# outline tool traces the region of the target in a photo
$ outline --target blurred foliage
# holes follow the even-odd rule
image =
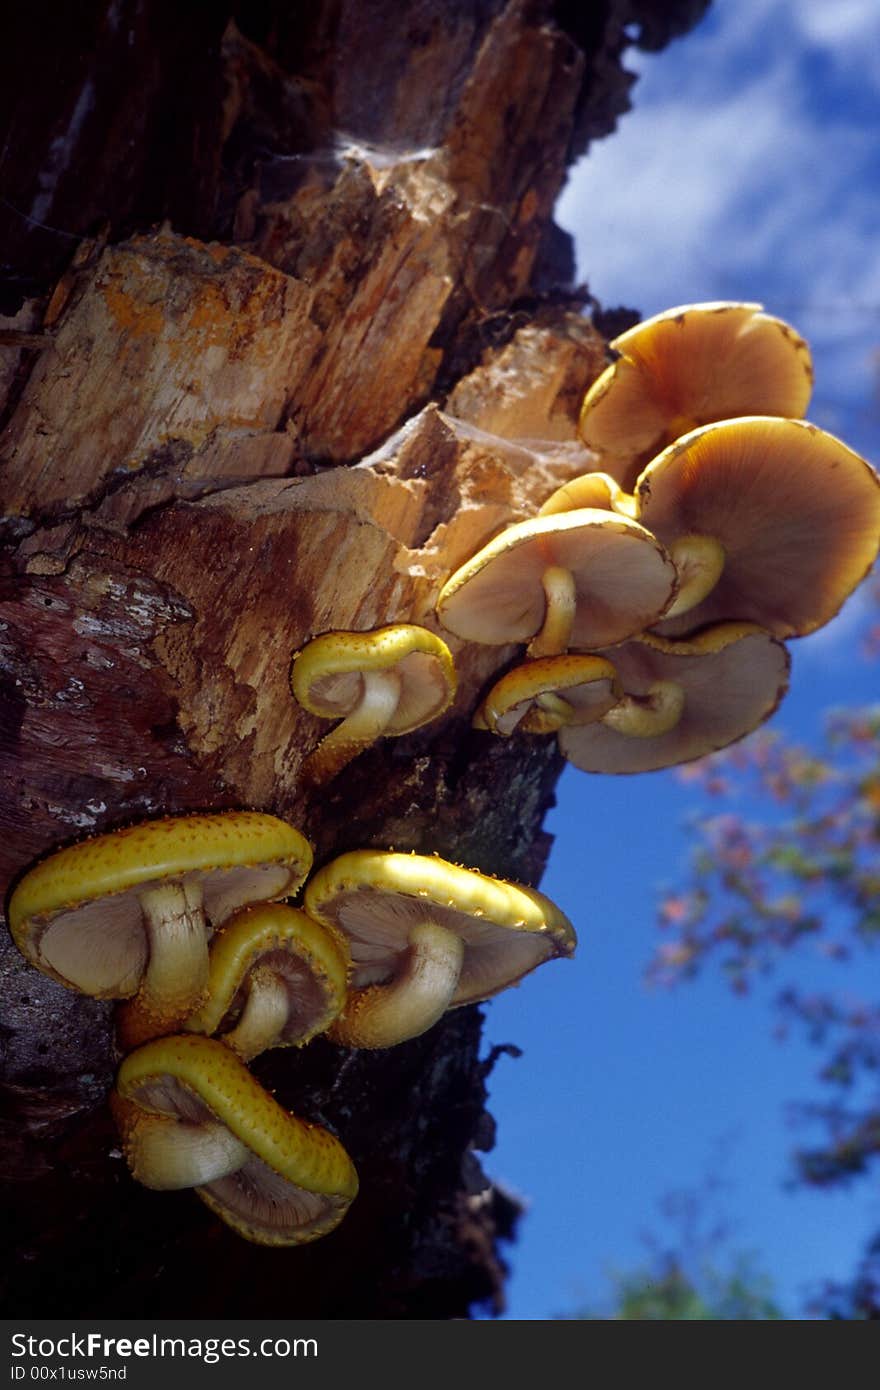
[[[784,1316],[773,1299],[771,1282],[756,1266],[752,1256],[743,1252],[729,1253],[730,1230],[724,1220],[706,1224],[713,1192],[719,1185],[717,1177],[709,1180],[702,1191],[687,1190],[668,1194],[660,1205],[664,1222],[670,1229],[664,1242],[651,1234],[642,1238],[649,1251],[646,1260],[630,1271],[609,1271],[609,1294],[599,1307],[584,1306],[570,1317],[577,1320],[780,1320]]]
[[[880,1234],[870,1242],[851,1282],[843,1284],[829,1283],[822,1288],[813,1300],[812,1311],[827,1319],[836,1320],[880,1320]]]
[[[737,993],[747,993],[755,978],[780,969],[786,955],[809,948],[831,967],[877,951],[880,933],[880,706],[872,709],[835,713],[830,717],[827,748],[821,757],[788,745],[779,734],[763,733],[742,747],[695,765],[688,775],[711,799],[732,795],[733,783],[770,808],[762,822],[749,821],[731,810],[703,817],[689,884],[660,903],[660,924],[665,936],[649,969],[653,979],[669,985],[691,977],[714,958]],[[824,1052],[819,1076],[829,1099],[799,1109],[822,1135],[821,1142],[796,1153],[800,1178],[821,1187],[863,1172],[880,1153],[880,1009],[874,1002],[855,999],[831,988],[813,991],[788,982],[777,992],[778,1036],[799,1025]]]
[[[725,1273],[711,1267],[701,1270],[696,1282],[671,1256],[655,1269],[647,1266],[627,1274],[611,1275],[615,1288],[611,1312],[584,1310],[575,1315],[580,1320],[779,1320],[784,1316],[770,1296],[769,1283],[763,1275],[756,1274],[749,1263]]]
[[[722,970],[734,992],[746,995],[759,978],[781,978],[775,997],[776,1034],[781,1038],[797,1026],[820,1051],[820,1099],[794,1106],[793,1116],[810,1137],[795,1150],[796,1177],[818,1188],[841,1185],[867,1172],[880,1155],[880,1004],[854,995],[853,979],[871,978],[862,966],[875,965],[880,936],[880,706],[833,710],[828,716],[823,746],[815,753],[793,745],[778,733],[764,731],[743,743],[683,770],[681,776],[701,792],[702,809],[693,826],[697,841],[687,881],[659,903],[659,924],[664,937],[649,968],[650,979],[668,986],[690,979],[711,963]],[[819,1301],[827,1316],[844,1317],[843,1308],[862,1309],[852,1317],[880,1316],[880,1243],[874,1242],[850,1287],[827,1287]],[[870,657],[880,656],[880,624],[872,626],[865,645]],[[800,983],[805,977],[821,980],[818,988]],[[783,979],[786,971],[800,982]]]

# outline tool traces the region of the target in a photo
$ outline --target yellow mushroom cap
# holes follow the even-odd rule
[[[452,654],[443,639],[429,630],[414,624],[395,624],[364,632],[330,632],[314,638],[294,658],[291,674],[292,691],[300,704],[311,712],[327,719],[340,719],[354,712],[362,696],[364,674],[394,670],[401,681],[397,707],[383,730],[383,736],[398,736],[413,731],[443,713],[455,698],[456,678]]]
[[[593,655],[568,653],[527,662],[506,673],[492,687],[482,703],[475,724],[506,737],[516,730],[532,733],[548,733],[568,724],[588,723],[600,718],[619,701],[621,693],[615,668],[607,659]]]
[[[572,955],[576,944],[575,931],[566,916],[544,895],[535,890],[448,863],[438,857],[369,850],[347,852],[318,871],[307,885],[305,904],[307,912],[318,921],[342,931],[348,937],[353,963],[352,990],[388,979],[407,950],[413,925],[430,920],[462,937],[464,956],[452,1007],[483,1000],[505,989],[549,958]]]
[[[319,924],[301,911],[281,902],[250,906],[227,921],[211,942],[207,995],[202,1007],[185,1021],[186,1031],[210,1035],[228,1033],[240,1017],[247,998],[248,980],[254,970],[268,971],[284,986],[289,1010],[281,1030],[271,1045],[303,1045],[328,1027],[344,1006],[350,960],[347,944],[341,934]]]
[[[438,597],[437,613],[444,626],[466,640],[492,645],[525,642],[539,632],[546,614],[546,598],[541,579],[554,566],[571,573],[576,591],[576,606],[569,647],[584,649],[612,645],[655,623],[673,599],[676,581],[674,565],[655,537],[637,522],[610,512],[587,508],[515,523],[499,534],[448,579]]]
[[[609,773],[633,773],[660,769],[696,759],[737,741],[772,715],[787,689],[790,663],[786,647],[762,628],[750,623],[725,623],[703,630],[687,640],[671,641],[650,633],[614,649],[612,656],[625,696],[646,699],[657,682],[675,682],[684,692],[683,710],[675,726],[655,737],[632,737],[600,722],[581,727],[561,728],[558,739],[561,752],[574,766],[585,771]]]
[[[217,926],[242,905],[255,900],[282,897],[296,892],[312,866],[312,848],[298,830],[273,816],[252,810],[161,818],[95,837],[59,851],[36,864],[19,882],[9,903],[9,923],[16,945],[33,965],[64,985],[101,998],[125,998],[136,992],[147,962],[147,946],[137,893],[171,881],[198,885],[208,922]]]
[[[649,456],[698,425],[749,414],[801,417],[807,410],[814,378],[808,346],[790,325],[763,312],[760,304],[718,302],[678,306],[645,320],[613,340],[611,346],[622,356],[601,374],[586,394],[580,418],[580,432],[587,445],[600,453],[607,471],[626,487],[633,484],[632,460]]]
[[[613,510],[635,519],[639,518],[636,499],[624,491],[610,475],[600,472],[590,472],[569,480],[554,491],[539,508],[538,516],[547,516],[582,508],[592,508],[602,510]]]
[[[665,450],[643,471],[636,486],[640,519],[668,547],[689,534],[714,538],[724,549],[724,566],[717,584],[699,604],[663,626],[662,632],[675,635],[718,620],[752,620],[780,637],[804,635],[827,623],[874,563],[880,542],[880,480],[868,463],[833,436],[804,421],[760,416],[730,420],[695,430]]]
[[[250,1154],[241,1170],[193,1189],[214,1212],[246,1239],[266,1245],[290,1245],[312,1240],[331,1231],[340,1222],[359,1189],[356,1170],[340,1142],[326,1130],[289,1114],[263,1089],[238,1057],[220,1041],[193,1035],[158,1038],[128,1056],[122,1064],[111,1103],[134,1177],[150,1186],[152,1176],[143,1158],[142,1136],[162,1122],[188,1130],[202,1123],[219,1122]]]

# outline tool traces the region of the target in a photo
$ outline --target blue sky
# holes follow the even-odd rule
[[[713,1209],[731,1226],[730,1247],[755,1250],[790,1318],[801,1316],[804,1296],[821,1278],[850,1276],[868,1235],[880,1228],[880,1199],[869,1178],[845,1193],[787,1192],[788,1156],[796,1138],[785,1117],[789,1102],[817,1095],[812,1079],[820,1057],[795,1039],[781,1045],[771,1037],[773,981],[746,1000],[735,999],[714,973],[672,993],[648,992],[641,975],[655,944],[656,896],[684,878],[695,795],[670,772],[623,778],[592,777],[567,769],[548,826],[557,839],[542,888],[572,916],[582,941],[575,961],[550,964],[488,1006],[487,1042],[516,1042],[525,1055],[500,1061],[491,1081],[491,1108],[499,1124],[488,1170],[529,1204],[518,1244],[510,1250],[509,1318],[544,1319],[603,1298],[606,1269],[631,1267],[645,1259],[644,1232],[664,1233],[658,1205],[670,1191],[698,1187],[720,1154],[724,1189]],[[659,55],[629,54],[628,65],[640,73],[631,114],[573,170],[556,217],[576,238],[579,274],[604,305],[628,304],[649,315],[674,304],[715,299],[755,300],[794,324],[812,343],[817,381],[809,418],[878,463],[880,440],[880,15],[873,0],[717,0],[700,28]],[[878,698],[877,671],[857,654],[869,604],[856,595],[832,625],[793,645],[793,688],[773,722],[803,741],[816,737],[828,706]]]

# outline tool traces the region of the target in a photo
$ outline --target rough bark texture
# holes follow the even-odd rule
[[[0,877],[4,893],[24,866],[60,844],[152,815],[249,805],[285,816],[312,838],[319,863],[348,848],[371,845],[432,851],[494,873],[537,884],[549,845],[541,827],[560,764],[551,742],[498,741],[469,727],[485,684],[515,653],[451,640],[460,676],[455,706],[432,726],[364,753],[323,792],[305,793],[299,768],[325,729],[290,697],[290,657],[313,633],[406,620],[437,628],[432,609],[443,577],[507,523],[525,516],[587,461],[573,429],[580,397],[604,363],[604,342],[563,287],[569,256],[550,218],[569,158],[625,110],[630,79],[619,63],[629,24],[655,47],[697,19],[705,4],[614,0],[583,6],[464,0],[442,6],[379,0],[228,7],[94,1],[80,7],[17,7],[7,98],[0,396],[3,413],[0,615]],[[381,1054],[347,1053],[324,1042],[258,1059],[253,1068],[290,1108],[335,1129],[359,1166],[362,1192],[342,1226],[326,1240],[286,1253],[244,1245],[188,1194],[148,1193],[129,1179],[103,1102],[116,1065],[109,1008],[58,987],[25,964],[4,934],[0,948],[4,1050],[3,1221],[10,1233],[5,1301],[8,1312],[71,1315],[293,1314],[324,1317],[464,1317],[475,1303],[501,1306],[503,1271],[497,1240],[513,1234],[516,1208],[485,1179],[474,1151],[491,1147],[478,1009],[457,1010],[421,1039]]]

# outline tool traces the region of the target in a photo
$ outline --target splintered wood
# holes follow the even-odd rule
[[[573,440],[577,398],[565,383],[601,365],[595,338],[582,322],[561,314],[556,329],[525,330],[461,382],[452,400],[465,420],[426,406],[361,462],[294,476],[302,454],[289,419],[319,335],[309,317],[310,294],[299,282],[248,255],[162,233],[107,250],[76,294],[52,349],[41,356],[9,426],[5,495],[8,524],[27,530],[0,614],[21,724],[2,761],[3,882],[34,854],[73,834],[153,812],[242,803],[303,815],[298,768],[326,727],[295,705],[288,687],[291,654],[315,634],[338,628],[365,629],[400,619],[436,626],[432,608],[442,580],[499,529],[532,513],[553,488],[584,467],[585,452]],[[450,640],[461,675],[458,701],[445,720],[468,720],[484,684],[511,653]],[[424,747],[444,731],[444,720],[424,733]]]

